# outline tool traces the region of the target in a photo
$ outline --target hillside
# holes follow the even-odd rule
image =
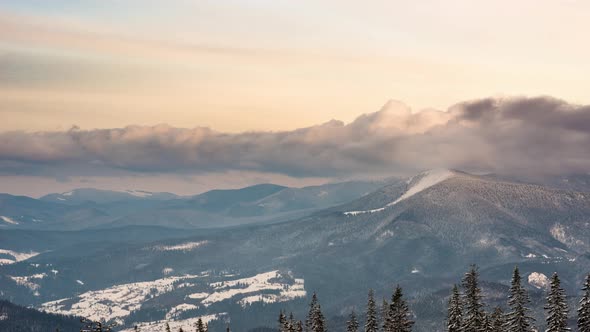
[[[75,317],[60,315],[46,313],[16,305],[8,301],[0,300],[0,331],[7,332],[54,332],[56,331],[69,332],[79,331],[80,327],[80,319]]]

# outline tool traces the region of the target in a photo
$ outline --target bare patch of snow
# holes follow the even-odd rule
[[[547,276],[542,273],[536,272],[532,272],[528,277],[528,283],[534,287],[540,289],[545,289],[549,285],[549,281],[547,277]]]
[[[188,242],[175,245],[168,245],[170,246],[163,245],[159,245],[151,248],[154,250],[159,251],[191,251],[202,246],[207,244],[209,242],[205,240],[205,241],[192,242]]]
[[[8,258],[0,259],[0,265],[12,264],[18,262],[26,260],[38,255],[40,254],[38,252],[30,251],[29,253],[19,252],[14,251],[5,249],[0,249],[0,254],[4,254],[13,257],[13,259]]]
[[[199,306],[192,304],[183,303],[173,307],[166,315],[166,319],[169,320],[179,316],[182,312],[188,311],[191,310],[195,310],[199,308]]]
[[[84,282],[80,280],[76,280],[77,283],[81,285],[84,285]]]
[[[5,216],[0,216],[0,219],[6,223],[16,225],[20,224],[19,223],[19,222],[9,217]]]
[[[567,230],[564,226],[559,223],[556,223],[550,230],[551,235],[557,240],[569,246],[583,246],[584,242],[575,238],[574,236],[567,234]]]
[[[17,285],[23,286],[28,288],[32,291],[37,291],[40,287],[40,285],[32,281],[35,280],[42,279],[46,277],[48,275],[44,273],[39,273],[41,274],[36,274],[29,276],[10,276],[11,279],[15,281]]]
[[[376,239],[377,241],[381,241],[385,240],[394,236],[394,232],[391,230],[385,230],[384,232],[378,235]]]
[[[195,293],[188,295],[188,298],[193,299],[201,299],[206,298],[209,294],[210,293],[200,292],[199,293]]]

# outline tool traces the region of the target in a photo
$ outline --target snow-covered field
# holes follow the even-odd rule
[[[241,295],[255,294],[264,291],[273,290],[278,291],[278,294],[266,294],[263,296],[260,294],[247,296],[239,301],[243,306],[255,302],[263,301],[264,302],[283,302],[295,299],[301,297],[305,297],[306,293],[303,279],[295,279],[294,285],[287,285],[276,280],[281,277],[281,273],[278,270],[260,274],[253,277],[223,282],[217,282],[210,285],[215,291],[206,297],[201,303],[206,306]]]
[[[23,252],[18,252],[10,250],[4,249],[0,249],[0,254],[9,255],[7,256],[12,256],[12,258],[0,258],[0,265],[12,264],[18,262],[26,260],[35,256],[40,255],[38,254],[40,253],[31,251],[27,253]]]
[[[273,303],[278,302],[283,302],[306,296],[303,279],[292,278],[291,273],[283,274],[276,270],[249,277],[228,280],[226,275],[219,276],[224,280],[213,282],[206,282],[202,279],[209,276],[205,274],[168,277],[152,281],[132,283],[113,286],[105,289],[86,292],[74,298],[69,298],[48,302],[41,305],[40,309],[54,313],[83,316],[95,320],[115,321],[120,323],[134,311],[140,309],[143,303],[149,299],[178,290],[184,295],[179,295],[177,301],[167,309],[166,319],[174,321],[184,328],[193,321],[185,320],[177,320],[181,314],[187,311],[201,309],[207,309],[211,304],[224,301],[233,301],[243,306],[257,302]],[[222,314],[205,312],[214,316]],[[198,288],[191,292],[194,287]]]
[[[104,320],[109,321],[123,318],[129,315],[131,312],[140,308],[143,302],[152,296],[157,296],[171,291],[175,289],[175,283],[181,280],[198,277],[193,275],[176,277],[169,277],[151,281],[117,285],[106,289],[86,292],[73,299],[67,298],[49,302],[42,304],[41,309],[48,312],[64,314],[70,314],[82,316],[94,320]]]

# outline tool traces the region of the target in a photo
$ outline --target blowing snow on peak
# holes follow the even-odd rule
[[[456,175],[456,172],[448,169],[433,169],[419,174],[406,180],[407,188],[405,192],[400,197],[380,208],[367,210],[351,211],[344,212],[345,215],[356,215],[360,214],[380,212],[384,210],[388,207],[392,206],[410,197],[452,177]]]

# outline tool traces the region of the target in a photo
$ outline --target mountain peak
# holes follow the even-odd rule
[[[458,173],[454,171],[449,169],[440,168],[442,169],[434,169],[426,171],[415,176],[407,180],[408,188],[405,193],[396,200],[389,205],[393,205],[418,193],[437,184],[450,178]]]

